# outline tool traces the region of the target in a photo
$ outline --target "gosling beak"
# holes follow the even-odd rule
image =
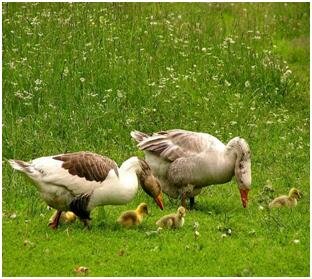
[[[240,191],[241,199],[243,207],[245,208],[247,207],[248,199],[248,195],[249,189],[239,189]]]
[[[155,201],[161,210],[163,210],[164,206],[163,208],[163,200],[162,193],[161,193],[156,197],[154,199]]]

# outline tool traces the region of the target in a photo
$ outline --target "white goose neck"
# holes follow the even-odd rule
[[[136,172],[141,169],[139,158],[134,156],[135,157],[132,157],[123,162],[121,166],[120,165],[120,169],[121,171],[130,172]]]

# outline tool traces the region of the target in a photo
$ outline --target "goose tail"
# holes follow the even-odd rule
[[[31,165],[27,162],[25,162],[21,160],[15,160],[12,159],[8,160],[9,163],[13,169],[26,173],[30,174],[31,173],[33,172],[32,169]]]
[[[132,131],[130,134],[132,138],[136,140],[139,143],[145,139],[148,138],[148,135],[142,132],[138,131]]]

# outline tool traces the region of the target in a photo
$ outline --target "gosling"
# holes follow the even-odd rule
[[[269,208],[274,208],[287,207],[291,208],[296,206],[297,205],[297,201],[301,196],[299,190],[295,188],[292,188],[289,192],[289,196],[283,195],[276,198],[269,204]]]
[[[117,224],[118,223],[123,226],[123,227],[128,228],[139,225],[141,224],[145,215],[148,215],[148,208],[146,203],[141,203],[135,210],[131,210],[123,212],[117,220]]]
[[[69,211],[63,211],[61,214],[60,218],[60,222],[63,223],[71,223],[75,222],[77,217],[73,212]],[[55,211],[49,220],[49,224],[52,223],[55,218],[55,217],[57,213],[57,211]]]
[[[156,225],[161,228],[177,229],[182,227],[184,224],[184,219],[186,212],[185,208],[182,206],[178,208],[177,213],[174,213],[164,216],[156,222]]]

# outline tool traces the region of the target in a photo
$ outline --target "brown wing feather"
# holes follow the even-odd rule
[[[89,152],[77,152],[75,153],[70,153],[57,156],[53,157],[53,159],[63,161],[62,167],[67,170],[70,174],[79,176],[84,178],[89,181],[94,181],[101,182],[105,180],[110,170],[113,169],[118,177],[118,167],[116,163],[112,160],[106,157],[96,154]]]

